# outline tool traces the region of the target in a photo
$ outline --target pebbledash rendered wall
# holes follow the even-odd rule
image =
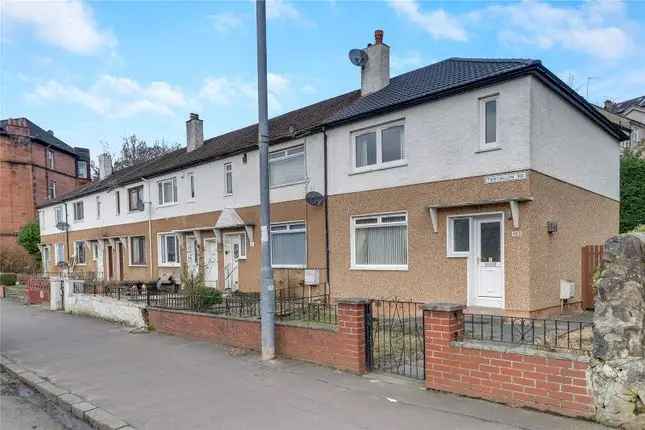
[[[276,323],[276,353],[281,356],[320,364],[361,374],[366,372],[365,329],[365,308],[367,301],[363,300],[346,299],[338,302],[338,324],[334,327],[318,324],[290,323]],[[150,328],[162,333],[177,335],[253,350],[259,350],[261,344],[260,321],[227,317],[184,311],[177,311],[152,307],[148,309],[148,320]]]

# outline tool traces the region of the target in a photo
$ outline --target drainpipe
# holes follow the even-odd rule
[[[326,129],[323,125],[322,129],[323,137],[323,146],[324,152],[323,156],[324,172],[324,193],[325,197],[324,208],[325,232],[325,237],[326,281],[326,294],[330,294],[330,257],[329,234],[328,195],[328,173],[327,168],[328,160],[327,149],[328,151]]]
[[[152,244],[152,238],[151,215],[152,205],[151,200],[150,181],[142,177],[142,179],[146,185],[147,193],[147,197],[148,202],[144,203],[148,205],[147,212],[148,233],[149,253],[149,272],[150,280],[154,279],[153,278],[153,268],[152,249],[153,251]]]

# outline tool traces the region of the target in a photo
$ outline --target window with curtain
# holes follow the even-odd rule
[[[142,236],[130,237],[130,265],[145,265],[145,238]]]
[[[165,234],[160,236],[160,245],[159,254],[161,258],[161,264],[170,265],[175,265],[179,264],[179,254],[178,239],[176,235],[172,234]]]
[[[167,179],[158,182],[158,189],[159,205],[165,205],[175,203],[178,201],[177,196],[177,181],[175,177]]]
[[[277,267],[302,267],[306,266],[306,227],[304,223],[291,223],[275,224],[271,225],[272,266]]]
[[[300,145],[295,147],[269,153],[269,164],[270,186],[278,186],[300,182],[305,179],[305,156],[304,145]]]
[[[389,123],[364,132],[358,133],[354,135],[354,168],[358,170],[391,166],[396,165],[400,165],[405,158],[404,145],[404,125]]]
[[[144,210],[143,193],[143,185],[141,185],[128,189],[129,211],[140,211]]]
[[[394,269],[407,268],[407,214],[402,213],[357,217],[352,219],[353,239],[353,267]]]

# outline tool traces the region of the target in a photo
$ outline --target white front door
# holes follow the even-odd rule
[[[232,290],[239,290],[239,272],[238,261],[240,256],[241,244],[241,235],[237,233],[235,234],[224,234],[223,244],[224,252],[224,288]]]
[[[204,242],[204,279],[207,287],[217,288],[218,276],[219,273],[217,253],[217,239],[206,239]]]
[[[186,257],[188,269],[189,273],[195,276],[198,274],[198,256],[197,241],[195,237],[186,237]]]
[[[474,251],[471,259],[472,277],[471,304],[476,306],[504,308],[504,263],[503,220],[501,215],[473,217]]]

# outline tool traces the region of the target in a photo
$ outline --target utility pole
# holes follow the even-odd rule
[[[270,215],[268,157],[269,136],[267,94],[267,66],[266,43],[266,5],[265,0],[256,0],[256,7],[258,91],[258,134],[260,173],[260,209],[261,261],[261,326],[262,360],[272,360],[275,356],[275,303],[274,288],[271,264]]]

